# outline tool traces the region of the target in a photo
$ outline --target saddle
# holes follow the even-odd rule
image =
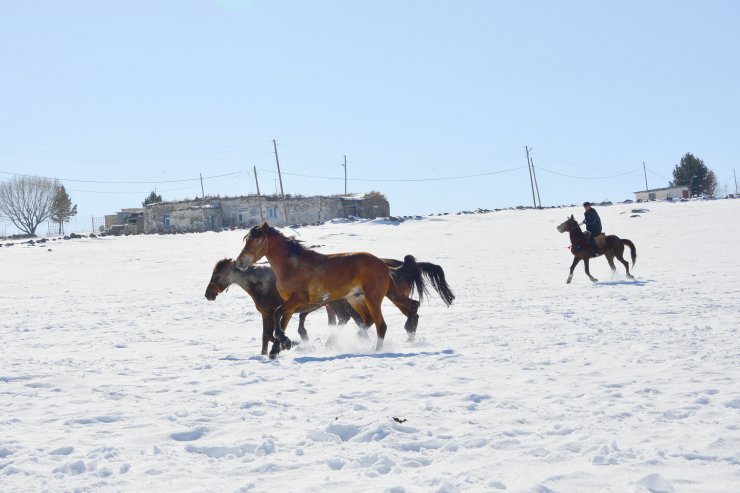
[[[591,244],[588,240],[591,235],[586,231],[586,240],[571,245],[571,251],[575,254],[581,250],[587,249],[591,249],[591,257],[597,257],[603,254],[606,246],[606,237],[605,233],[601,233],[593,237],[593,241],[594,249],[591,248]]]

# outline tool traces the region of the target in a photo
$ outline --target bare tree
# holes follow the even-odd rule
[[[48,178],[29,176],[17,176],[6,182],[0,183],[0,212],[5,216],[19,229],[29,235],[34,235],[38,226],[50,217],[54,199],[60,186],[58,180]]]

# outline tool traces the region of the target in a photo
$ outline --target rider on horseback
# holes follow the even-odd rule
[[[598,214],[590,202],[587,201],[583,203],[583,207],[585,208],[584,219],[580,224],[586,224],[587,234],[586,234],[588,242],[592,249],[593,255],[596,256],[596,248],[594,240],[598,235],[602,233],[602,227],[599,215]]]

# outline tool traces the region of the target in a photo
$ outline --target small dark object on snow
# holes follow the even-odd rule
[[[395,417],[393,417],[393,420],[401,424],[407,421],[407,419],[403,419]]]

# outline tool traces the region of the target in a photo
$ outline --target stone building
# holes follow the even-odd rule
[[[354,216],[362,218],[386,217],[390,215],[389,203],[380,193],[373,192],[368,194],[355,194],[343,196],[330,196],[300,197],[288,196],[283,200],[277,196],[260,196],[254,195],[226,198],[211,198],[149,204],[144,209],[144,234],[204,231],[231,228],[249,227],[264,221],[275,226],[315,223],[337,218]]]

